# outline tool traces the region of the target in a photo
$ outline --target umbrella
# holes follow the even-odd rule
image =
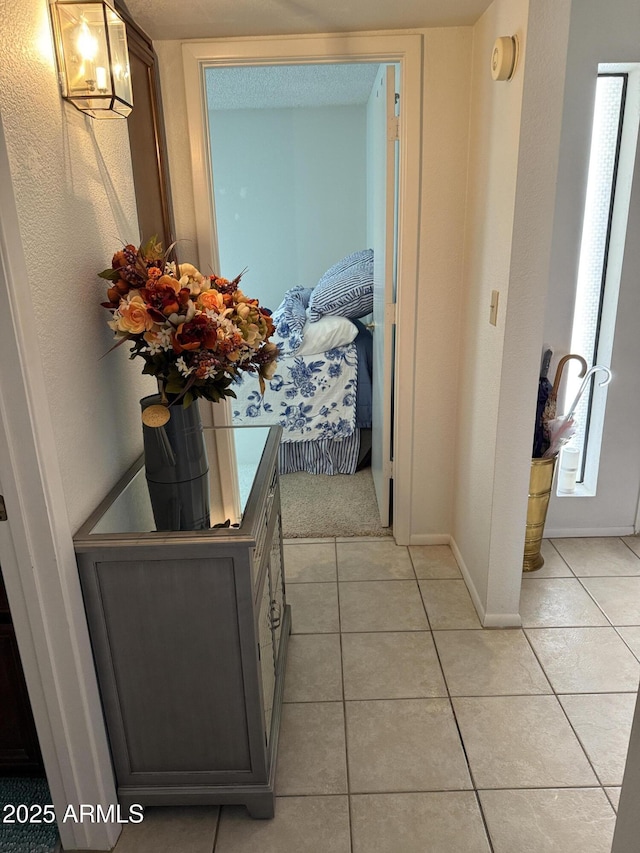
[[[606,386],[611,380],[612,374],[610,369],[603,365],[593,365],[584,375],[583,381],[576,396],[567,413],[548,422],[547,427],[549,439],[549,447],[543,452],[543,458],[555,456],[559,451],[573,436],[576,430],[574,419],[574,414],[580,400],[592,376],[599,371],[604,371],[606,375],[599,387]]]
[[[546,449],[548,445],[544,432],[542,417],[547,401],[552,390],[552,386],[547,377],[552,353],[550,348],[544,351],[539,381],[536,416],[532,457],[539,458]]]
[[[559,362],[557,367],[553,385],[542,414],[542,423],[545,439],[547,446],[543,455],[548,455],[548,445],[550,444],[549,425],[556,417],[557,411],[557,396],[565,364],[570,360],[574,359],[580,362],[582,369],[579,376],[584,377],[587,371],[587,362],[582,356],[575,354],[567,354]]]

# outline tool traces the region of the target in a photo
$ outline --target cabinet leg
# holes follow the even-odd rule
[[[275,809],[274,794],[260,794],[246,800],[245,804],[250,817],[254,819],[269,819],[274,817]]]

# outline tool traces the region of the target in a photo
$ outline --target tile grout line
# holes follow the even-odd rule
[[[618,537],[619,539],[634,555],[640,559],[640,557],[628,543],[628,542],[624,540],[629,537]]]
[[[218,806],[218,812],[214,834],[213,841],[212,853],[216,853],[216,848],[218,840],[220,824],[221,822],[222,812],[223,806]]]
[[[600,789],[616,814],[617,813],[605,790],[605,786],[588,753],[564,706],[560,700],[560,695],[605,695],[588,693],[559,694],[553,685],[525,630],[523,631],[532,651],[549,682],[554,695],[572,731],[578,742],[597,781]],[[583,577],[576,574],[575,570],[554,545],[553,540],[548,540],[572,573],[574,577],[604,617],[608,624],[607,626],[587,626],[583,625],[569,626],[539,626],[543,627],[578,628],[587,627],[611,627],[624,642],[615,625],[603,608],[583,582]],[[627,575],[604,575],[599,577],[613,578],[618,577],[623,577]],[[610,693],[628,692],[630,691],[606,691]],[[535,626],[528,629],[535,630]],[[589,578],[594,576],[583,576]]]
[[[546,679],[549,683],[553,696],[558,704],[574,736],[580,745],[580,749],[582,750],[593,773],[601,787],[600,779],[593,764],[576,731],[566,711],[564,706],[560,700],[558,692],[554,686],[542,662],[538,656],[534,647],[525,630],[522,631],[525,637],[533,655],[537,661],[539,666],[542,670]],[[569,694],[559,694],[562,695],[571,695]]]
[[[533,645],[525,630],[522,631],[530,647],[532,652],[543,672],[551,688],[553,695],[570,727],[572,732],[584,754],[589,765],[598,783],[598,786],[608,800],[604,787],[594,765],[567,712],[559,697],[561,695],[593,695],[591,694],[559,694],[552,682],[542,662],[539,658]],[[579,626],[582,627],[594,627],[592,626]]]
[[[604,784],[601,780],[581,740],[560,700],[561,695],[603,695],[596,693],[558,693],[551,683],[546,670],[532,645],[531,640],[522,626],[522,631],[534,657],[541,669],[548,683],[551,693],[539,694],[497,694],[498,697],[511,696],[553,695],[560,706],[568,723],[572,733],[579,743],[594,777],[594,783],[590,785],[569,786],[563,785],[552,786],[560,789],[574,789],[599,790],[603,792],[606,801],[615,813],[615,808],[608,797]],[[341,623],[340,604],[340,583],[353,583],[366,582],[371,579],[351,581],[340,581],[337,553],[337,542],[333,542],[336,550],[336,575],[338,602],[338,612],[340,643],[340,661],[342,681],[342,698],[345,733],[345,755],[347,779],[347,793],[349,800],[349,814],[351,845],[354,841],[351,808],[351,799],[354,795],[351,791],[351,785],[349,777],[348,750],[346,720],[346,705],[345,680],[343,654],[343,634],[356,633],[375,635],[389,633],[419,633],[415,631],[402,631],[398,632],[382,631],[367,631],[343,632]],[[440,657],[435,638],[436,631],[432,628],[426,608],[425,600],[421,594],[421,603],[427,620],[427,629],[431,635],[436,655],[447,693],[447,698],[451,707],[458,732],[459,739],[464,753],[471,782],[475,796],[478,803],[485,828],[488,843],[493,851],[492,843],[479,795],[480,792],[476,784],[466,751],[453,705],[453,699]],[[618,629],[584,584],[582,578],[578,577],[561,554],[561,559],[567,566],[572,578],[579,581],[580,585],[594,602],[597,608],[603,615],[607,624],[603,626],[581,625],[570,626],[560,625],[541,625],[538,629],[559,628],[597,628],[610,626],[616,631],[616,635],[622,639],[625,647],[629,648],[627,643],[620,635]],[[528,788],[498,787],[486,787],[481,790],[548,790],[550,785],[542,786],[528,786]],[[421,593],[420,580],[417,576],[415,565],[410,551],[408,551],[416,582]],[[438,631],[483,630],[481,625],[479,628],[450,628],[438,629]],[[375,795],[407,793],[413,792],[383,791],[369,792]],[[608,693],[633,693],[632,689],[623,691],[604,691]],[[404,578],[385,578],[380,580],[387,582],[391,580],[408,580]],[[620,785],[611,784],[606,787],[616,788]],[[376,700],[366,700],[369,701],[389,701],[383,698]],[[528,630],[536,630],[536,626],[531,626]],[[409,696],[404,698],[411,699],[420,697]],[[414,793],[430,793],[432,792],[417,791]],[[636,655],[629,649],[635,659]],[[606,575],[602,577],[618,577]],[[556,551],[554,544],[549,540]],[[483,695],[481,698],[490,698]],[[404,697],[392,697],[398,699]],[[331,796],[342,796],[337,794]],[[426,578],[431,580],[435,578]],[[462,696],[457,698],[466,698]]]
[[[568,561],[567,561],[559,550],[555,545],[553,539],[544,540],[548,542],[562,561],[567,567],[571,573],[571,576],[576,577],[575,573],[572,568]]]
[[[466,748],[453,702],[453,700],[447,678],[441,659],[440,654],[428,614],[426,605],[413,560],[409,550],[409,555],[413,566],[423,607],[431,635],[431,637],[437,660],[447,693],[447,697],[458,736],[460,745],[463,753],[473,791],[483,825],[490,853],[494,853],[494,847],[480,799],[478,791]]]
[[[494,853],[493,841],[490,832],[486,815],[483,808],[479,790],[474,787],[474,794],[484,828],[487,841],[490,853]]]
[[[340,654],[340,669],[341,675],[342,697],[343,720],[345,751],[344,758],[345,762],[347,807],[348,811],[349,831],[350,851],[354,851],[353,818],[352,813],[351,790],[348,754],[348,741],[346,709],[344,673],[343,644],[342,639],[342,627],[340,603],[340,591],[338,557],[338,542],[334,542],[335,552],[338,617],[339,638]]]
[[[368,697],[337,700],[333,699],[298,699],[287,701],[282,704],[308,705],[312,704],[316,705],[364,702],[369,703],[400,701],[446,699],[451,701],[461,699],[491,699],[553,697],[558,698],[566,696],[598,696],[637,695],[637,691],[627,690],[590,691],[586,692],[572,691],[555,693],[551,690],[546,692],[528,693],[519,692],[509,693],[467,693],[440,695],[397,695],[382,697]],[[377,632],[383,634],[396,632]]]
[[[480,793],[484,791],[530,791],[567,790],[601,790],[604,786],[598,782],[590,785],[528,785],[524,787],[501,787],[493,785],[488,785],[477,788],[470,787],[460,788],[408,789],[400,791],[396,789],[386,790],[358,791],[348,795],[341,793],[292,793],[279,795],[277,799],[318,798],[342,798],[346,796],[354,797],[363,796],[383,796],[408,794],[457,793]],[[611,788],[622,787],[619,785],[605,785]]]

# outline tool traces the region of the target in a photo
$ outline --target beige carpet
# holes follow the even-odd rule
[[[361,536],[388,536],[392,534],[391,528],[381,528],[370,467],[351,475],[315,475],[302,472],[282,475],[280,479],[281,489],[283,533],[284,538],[315,538]]]

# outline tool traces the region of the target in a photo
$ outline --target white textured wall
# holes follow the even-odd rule
[[[468,572],[473,595],[488,624],[517,623],[532,434],[551,241],[565,58],[570,0],[496,0],[474,28],[474,79],[465,260],[465,304],[462,346],[454,538]],[[516,34],[521,42],[521,59],[511,82],[492,82],[488,63],[496,36]],[[495,289],[501,293],[497,327],[488,323],[490,294]]]
[[[230,278],[248,266],[244,282],[245,291],[273,311],[278,307],[286,290],[296,285],[314,287],[321,275],[331,266],[349,253],[366,248],[366,105],[347,106],[282,109],[216,110],[209,113],[217,232],[222,275]]]
[[[489,554],[491,533],[492,491],[495,466],[497,425],[514,211],[524,68],[522,56],[512,81],[496,83],[491,77],[488,63],[496,36],[518,33],[524,54],[528,0],[496,0],[474,27],[471,118],[469,150],[469,177],[467,205],[460,383],[459,390],[456,492],[453,535],[481,599],[486,602]],[[488,323],[491,290],[499,290],[500,300],[497,327]]]
[[[3,60],[0,64],[0,110],[9,153],[12,178],[29,276],[24,283],[25,299],[33,302],[33,346],[40,349],[49,395],[41,404],[50,408],[71,529],[75,531],[141,450],[141,432],[138,400],[151,386],[139,376],[139,367],[129,362],[124,347],[101,360],[113,341],[106,323],[107,313],[100,305],[105,287],[95,274],[110,264],[111,256],[122,240],[138,242],[137,224],[126,122],[91,120],[60,99],[46,0],[7,0],[2,4]]]
[[[416,537],[451,533],[452,527],[455,436],[458,403],[457,384],[461,322],[465,203],[466,199],[472,44],[472,28],[424,29],[424,68],[420,242],[416,349],[415,426],[411,532]]]

